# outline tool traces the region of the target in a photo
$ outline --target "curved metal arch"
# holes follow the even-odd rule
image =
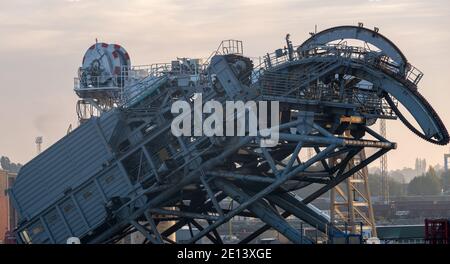
[[[298,49],[298,51],[305,51],[311,48],[312,44],[325,44],[334,41],[344,39],[355,39],[364,41],[371,44],[375,46],[381,50],[388,56],[397,63],[404,68],[405,65],[407,65],[407,58],[397,46],[390,40],[386,37],[379,33],[373,30],[357,26],[339,26],[337,27],[329,28],[313,35],[309,39],[302,43]]]
[[[431,105],[421,96],[416,91],[409,89],[397,81],[386,74],[381,72],[376,72],[371,70],[358,68],[355,67],[352,75],[375,84],[386,93],[395,98],[402,104],[415,120],[422,130],[423,134],[412,126],[406,119],[405,120],[403,114],[400,118],[398,108],[394,105],[391,106],[404,124],[411,130],[419,136],[433,143],[440,144],[447,144],[449,140],[447,130]]]
[[[417,129],[401,114],[399,109],[392,105],[391,106],[401,120],[409,129],[420,137],[434,144],[445,145],[449,143],[449,134],[444,124],[433,108],[422,95],[415,90],[409,88],[389,75],[381,71],[364,67],[356,63],[346,63],[344,65],[337,61],[338,65],[333,71],[339,71],[340,68],[345,67],[345,70],[351,75],[370,82],[374,84],[378,87],[385,93],[393,97],[399,101],[413,117],[422,130],[422,132]],[[311,63],[318,62],[313,59],[309,59],[295,61],[286,63],[283,68],[281,64],[275,71],[281,71],[298,67],[304,67]],[[334,58],[330,58],[318,57],[318,61],[334,61]],[[381,93],[380,97],[385,95]]]

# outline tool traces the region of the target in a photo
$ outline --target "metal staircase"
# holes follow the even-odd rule
[[[154,93],[168,80],[168,75],[156,76],[151,75],[146,78],[130,86],[125,87],[124,90],[123,102],[122,107],[127,108],[131,107],[137,104],[142,100],[146,98]]]
[[[308,95],[308,91],[305,90],[308,85],[329,73],[341,65],[337,59],[332,59],[306,65],[301,72],[295,72],[291,73],[287,72],[273,72],[269,69],[261,76],[259,86],[261,95],[266,96],[288,97],[292,98],[292,97],[300,99],[315,99],[313,94]]]

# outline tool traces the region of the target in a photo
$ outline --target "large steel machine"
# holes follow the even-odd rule
[[[214,243],[223,243],[217,229],[237,215],[260,220],[264,224],[239,243],[250,243],[266,230],[274,229],[294,243],[315,243],[313,239],[302,233],[287,220],[290,215],[330,236],[343,233],[340,228],[310,203],[397,146],[370,127],[379,119],[400,119],[413,133],[432,143],[442,145],[449,143],[449,136],[443,122],[417,89],[423,74],[411,65],[399,48],[375,29],[371,30],[360,25],[335,27],[316,33],[297,47],[286,36],[286,47],[264,55],[258,63],[243,55],[242,41],[226,40],[205,63],[198,59],[178,58],[170,63],[133,67],[125,50],[117,45],[97,43],[88,50],[76,81],[75,91],[80,96],[79,109],[87,109],[92,106],[99,111],[79,111],[82,124],[23,167],[10,193],[21,219],[16,232],[19,243],[65,243],[69,237],[79,237],[82,243],[115,243],[128,234],[138,231],[145,237],[145,243],[175,243],[169,236],[185,226],[198,229],[183,243],[193,243],[205,237]],[[223,105],[227,101],[279,101],[279,143],[270,147],[259,144],[268,137],[263,131],[253,134],[246,132],[244,136],[173,136],[170,124],[176,115],[171,112],[172,103],[182,100],[192,105],[200,92],[204,102],[213,99]],[[314,190],[301,198],[295,193],[305,187]]]

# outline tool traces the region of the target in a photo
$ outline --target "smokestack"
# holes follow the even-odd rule
[[[43,142],[43,138],[42,136],[38,136],[35,141],[36,145],[37,154],[38,156],[41,152],[41,147]]]

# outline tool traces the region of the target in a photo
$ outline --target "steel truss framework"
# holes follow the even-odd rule
[[[138,198],[127,203],[120,211],[127,217],[90,242],[113,242],[132,230],[141,232],[146,238],[145,242],[152,243],[172,242],[167,237],[185,225],[194,226],[201,231],[184,243],[193,243],[205,236],[215,243],[222,243],[216,229],[236,215],[260,218],[266,225],[240,242],[247,243],[269,228],[273,228],[295,243],[312,243],[311,239],[304,236],[283,219],[292,215],[330,235],[340,231],[335,228],[322,216],[306,205],[396,146],[367,127],[366,131],[376,140],[358,140],[338,137],[331,134],[315,123],[307,124],[314,132],[310,135],[295,135],[288,133],[289,129],[298,127],[301,120],[280,125],[280,138],[283,143],[275,149],[260,148],[257,143],[262,137],[245,137],[234,143],[228,145],[220,155],[203,163],[196,163],[197,168],[184,177],[179,183],[169,187],[142,204],[142,200]],[[258,161],[262,166],[260,174],[249,175],[241,172],[253,164],[244,164],[242,168],[232,170],[215,167],[222,165],[224,160],[235,161],[243,159]],[[319,190],[302,200],[287,192],[290,187],[300,188],[314,183],[322,186]],[[349,169],[349,161],[367,146],[375,148],[376,152]],[[304,146],[313,146],[317,154],[308,160],[301,161],[298,155]],[[220,202],[228,196],[240,205],[230,210],[221,207]],[[175,225],[161,232],[156,227],[160,221],[173,221],[177,221]],[[146,193],[158,192],[162,186],[157,186],[148,189]],[[313,165],[320,164],[321,170],[310,171]],[[329,163],[337,157],[343,157],[338,162]],[[113,239],[109,238],[123,228]],[[169,206],[176,209],[170,210],[163,209]],[[192,190],[186,190],[188,185],[192,185]],[[196,157],[189,157],[195,162]]]
[[[116,108],[122,120],[110,140],[103,143],[113,158],[103,167],[103,172],[117,170],[127,186],[120,186],[133,189],[124,197],[103,198],[108,215],[102,224],[81,235],[82,243],[115,243],[128,234],[138,231],[145,237],[144,243],[176,243],[168,237],[185,226],[189,227],[191,237],[180,243],[194,243],[205,237],[214,243],[223,243],[217,229],[237,215],[258,219],[265,224],[238,243],[250,243],[265,231],[273,228],[293,243],[314,243],[315,241],[295,228],[286,218],[292,215],[328,236],[341,235],[342,231],[309,204],[391,150],[397,148],[395,144],[370,128],[378,118],[395,119],[399,115],[396,99],[410,110],[425,132],[414,131],[427,140],[440,144],[448,143],[448,134],[437,115],[423,98],[417,96],[417,83],[423,75],[411,76],[412,68],[395,46],[386,47],[387,53],[370,51],[362,48],[328,43],[341,35],[362,36],[364,41],[382,41],[380,47],[388,45],[384,38],[374,38],[375,31],[368,34],[355,34],[364,29],[349,27],[326,32],[322,39],[320,33],[295,50],[287,37],[287,48],[266,55],[262,64],[254,66],[251,60],[239,53],[215,54],[193,79],[190,73],[163,68],[137,84],[142,92]],[[247,135],[240,137],[175,137],[171,132],[171,123],[174,117],[170,110],[174,101],[183,100],[194,106],[194,94],[201,92],[204,102],[213,99],[223,104],[227,100],[279,101],[280,107],[279,143],[273,147],[261,147],[260,143],[265,137],[261,127],[256,136]],[[308,186],[318,187],[306,197],[300,198],[293,193]],[[226,208],[224,200],[232,200],[236,207]],[[359,155],[369,148],[374,150],[370,156]],[[36,218],[20,227],[20,231],[25,230]],[[160,224],[168,221],[175,223],[171,226]],[[398,63],[391,60],[401,58]],[[343,133],[348,130],[351,137]],[[50,231],[50,242],[54,242]],[[353,162],[356,156],[359,162]]]
[[[366,166],[347,179],[341,184],[332,189],[330,193],[330,212],[331,222],[340,225],[341,230],[347,230],[353,233],[359,233],[362,224],[362,228],[370,228],[370,234],[376,238],[377,234],[375,219],[371,201],[371,195],[368,180],[368,170]],[[365,150],[361,150],[347,165],[351,168],[358,162],[365,159]]]
[[[104,234],[95,238],[92,243],[102,242],[126,226],[132,226],[146,236],[146,242],[154,243],[168,240],[167,236],[187,224],[190,228],[194,225],[199,231],[184,243],[194,243],[205,236],[215,243],[222,243],[217,228],[229,221],[236,215],[259,218],[265,225],[239,243],[248,243],[268,229],[273,228],[294,243],[313,243],[312,239],[304,236],[284,219],[293,215],[328,235],[333,235],[341,231],[321,215],[306,205],[361,170],[388,151],[395,148],[395,143],[390,142],[367,126],[352,126],[351,121],[346,128],[371,135],[375,140],[339,136],[343,132],[331,131],[315,122],[308,111],[304,112],[304,108],[298,107],[297,121],[285,122],[280,125],[280,144],[274,148],[260,148],[258,144],[262,137],[246,137],[227,141],[224,148],[216,156],[204,161],[190,152],[185,138],[178,138],[178,143],[185,152],[183,158],[193,164],[195,169],[184,169],[184,174],[178,182],[152,197],[142,206],[137,206],[131,202],[126,208],[131,213],[120,223],[115,225]],[[364,79],[369,79],[374,86],[383,87],[383,83],[376,82],[371,75],[377,76],[373,62],[367,59],[368,54],[357,49],[334,46],[325,47],[325,52],[318,52],[302,57],[293,53],[293,48],[287,38],[288,48],[285,53],[272,59],[268,54],[263,66],[256,67],[251,78],[258,80],[255,86],[259,93],[257,100],[278,100],[288,109],[296,109],[295,105],[326,105],[335,110],[328,110],[335,115],[336,109],[349,108],[346,113],[351,114],[358,108],[355,97],[361,100],[362,89],[355,91],[353,85]],[[364,101],[361,105],[369,112],[366,118],[375,117],[391,118],[380,100],[369,95],[363,95]],[[177,219],[177,224],[162,233],[158,232],[151,213],[168,206],[178,209],[174,211],[158,211],[171,220]],[[332,87],[316,85],[326,77],[334,74],[356,76],[353,81],[340,79],[339,87],[335,93]],[[322,185],[317,191],[301,200],[292,195],[289,191],[303,188],[312,184]],[[227,197],[240,205],[230,211],[222,208],[220,202]],[[306,160],[300,160],[299,155],[302,148],[313,148],[316,154]],[[228,98],[234,98],[233,88],[217,75]],[[227,66],[220,65],[220,58],[214,62],[214,56],[210,68],[214,73],[219,73]],[[377,148],[376,152],[368,157],[359,154],[367,147]],[[136,219],[144,214],[150,228],[143,226]],[[358,154],[360,162],[356,165],[353,160]],[[377,90],[372,87],[373,95],[377,95]],[[368,221],[373,225],[373,214]],[[292,134],[290,129],[296,129],[297,133]],[[236,90],[245,89],[240,84]],[[371,109],[369,102],[374,102]],[[151,187],[147,192],[154,192]],[[217,94],[210,97],[217,98]],[[292,120],[290,113],[288,120]]]

